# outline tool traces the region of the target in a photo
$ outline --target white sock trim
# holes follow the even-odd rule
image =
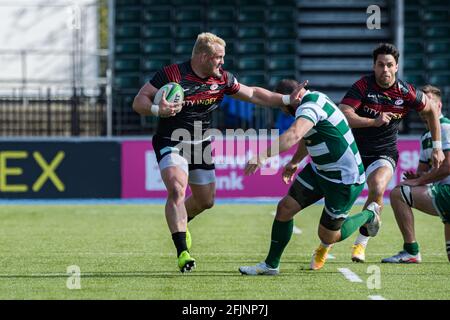
[[[326,244],[321,241],[321,246],[325,248],[328,248],[332,246],[332,244]]]
[[[361,244],[365,247],[366,247],[368,242],[370,238],[371,237],[367,237],[361,234],[360,233],[356,239],[354,244],[356,245]]]

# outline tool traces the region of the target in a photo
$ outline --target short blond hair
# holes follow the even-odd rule
[[[193,56],[197,54],[205,53],[209,55],[215,54],[214,53],[214,44],[218,44],[224,47],[225,49],[226,43],[223,39],[222,39],[214,34],[208,32],[204,32],[204,33],[199,34],[193,48],[192,55]]]

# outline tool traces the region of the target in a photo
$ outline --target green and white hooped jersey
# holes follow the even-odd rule
[[[307,91],[296,111],[296,119],[300,117],[307,119],[313,122],[314,126],[304,137],[305,145],[312,160],[311,164],[314,171],[323,178],[335,183],[352,184],[361,184],[365,183],[365,173],[360,154],[353,136],[352,132],[344,115],[336,105],[324,94],[316,91],[312,92]]]
[[[420,162],[425,163],[431,166],[432,143],[432,139],[430,131],[428,131],[422,135],[421,139]],[[441,133],[442,145],[443,152],[450,151],[450,119],[449,119],[441,115],[440,120]],[[449,176],[435,183],[438,184],[450,184],[450,176]]]

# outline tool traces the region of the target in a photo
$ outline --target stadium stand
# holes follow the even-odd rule
[[[404,28],[405,39],[404,61],[403,59],[405,79],[419,86],[430,83],[441,88],[447,97],[450,91],[450,3],[445,0],[415,0],[413,1],[408,1],[405,7],[404,18],[405,23]],[[424,129],[423,124],[416,113],[410,113],[405,122],[408,127],[403,132],[420,134]],[[444,114],[450,110],[447,102],[444,106]]]
[[[295,15],[298,9],[296,0],[275,1],[271,0],[246,1],[242,0],[195,0],[188,3],[172,0],[164,3],[150,0],[135,0],[130,2],[116,1],[115,11],[121,13],[116,15],[114,39],[119,48],[115,50],[114,74],[116,78],[114,90],[114,129],[116,135],[137,134],[146,134],[154,132],[155,126],[153,119],[140,119],[139,115],[133,112],[129,103],[144,82],[151,78],[156,70],[170,63],[177,63],[189,59],[197,34],[203,31],[210,31],[224,38],[227,42],[225,64],[225,68],[235,74],[240,81],[246,84],[262,86],[268,88],[273,87],[277,81],[285,77],[298,78],[296,41],[297,27]],[[264,123],[258,120],[258,126],[265,128],[274,126],[274,116],[265,114],[259,107],[246,115],[241,123],[243,128],[255,126],[257,119],[267,119]],[[227,118],[227,110],[223,109],[224,115],[214,115],[215,127],[223,127],[222,121]],[[232,108],[239,109],[240,105],[231,103]],[[253,120],[248,118],[253,115]]]

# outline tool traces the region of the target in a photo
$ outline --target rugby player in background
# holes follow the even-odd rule
[[[431,159],[433,168],[438,168],[445,158],[442,150],[441,135],[439,123],[439,116],[436,109],[431,107],[431,103],[427,96],[410,84],[397,78],[399,53],[395,46],[387,43],[382,43],[373,52],[373,73],[363,77],[352,85],[339,106],[347,118],[356,140],[366,172],[369,195],[364,207],[375,201],[383,209],[383,195],[394,173],[398,159],[397,140],[398,129],[401,121],[411,109],[416,110],[425,121],[431,133],[432,141],[432,150]],[[365,251],[369,238],[366,227],[362,226],[353,247],[352,254],[352,261],[359,262],[365,262]]]

